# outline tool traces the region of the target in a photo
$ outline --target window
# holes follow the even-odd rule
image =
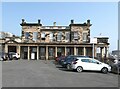
[[[37,41],[38,32],[33,32],[33,40],[36,41]]]
[[[29,39],[30,34],[28,33],[30,32],[26,32],[24,33],[25,35],[25,39]]]
[[[45,33],[43,31],[41,34],[41,39],[44,40],[45,40]]]
[[[65,34],[66,40],[66,42],[69,42],[70,40],[70,32],[66,32]]]
[[[57,41],[61,41],[62,37],[62,32],[58,32],[57,39]]]
[[[50,35],[49,39],[51,40],[49,41],[53,41],[53,33],[51,31]]]
[[[95,64],[99,63],[95,60],[90,60],[90,63],[97,63]]]
[[[83,41],[87,41],[87,33],[83,33]]]
[[[83,59],[80,61],[89,63],[91,61],[88,59]]]
[[[74,32],[74,40],[77,40],[78,38],[78,32]]]
[[[43,31],[41,34],[41,38],[45,38],[45,33]]]

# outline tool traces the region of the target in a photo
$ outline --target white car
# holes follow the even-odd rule
[[[9,55],[10,59],[18,60],[20,57],[18,53],[13,52],[9,52]]]
[[[77,59],[73,61],[71,66],[73,67],[71,68],[77,70],[77,72],[82,72],[84,70],[96,71],[100,71],[104,73],[107,73],[111,71],[111,66],[110,66],[107,64],[101,62],[95,59],[91,58],[75,58]]]

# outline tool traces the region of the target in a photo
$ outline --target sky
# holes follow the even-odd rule
[[[104,36],[109,37],[109,41],[110,45],[109,51],[115,50],[117,49],[118,31],[118,2],[2,2],[2,27],[3,31],[8,32],[10,32],[16,35],[21,36],[21,29],[20,22],[21,24],[21,19],[25,19],[26,22],[33,22],[37,23],[38,19],[41,19],[41,24],[42,22],[43,26],[48,25],[53,25],[53,22],[56,22],[56,25],[60,26],[60,25],[64,26],[68,26],[70,24],[70,20],[73,19],[74,19],[74,23],[83,23],[90,19],[92,25],[90,28],[91,32],[90,37],[92,38],[98,36]]]

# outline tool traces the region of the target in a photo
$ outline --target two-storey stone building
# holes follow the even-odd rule
[[[43,59],[53,59],[58,56],[63,55],[79,55],[92,56],[93,54],[93,45],[94,44],[90,43],[90,26],[92,25],[90,22],[90,20],[87,20],[87,22],[81,24],[79,23],[74,23],[74,20],[71,20],[71,24],[70,22],[69,26],[56,26],[56,22],[54,22],[53,26],[43,26],[39,19],[37,23],[28,23],[23,19],[22,18],[22,23],[20,24],[22,28],[21,37],[21,42],[19,38],[19,41],[13,39],[5,42],[5,52],[14,52],[12,51],[19,53],[21,58],[24,59],[38,59],[36,60]],[[108,42],[108,38],[102,38],[102,40],[105,39],[104,42],[100,42],[95,44],[94,51],[95,58],[97,56],[96,49],[99,47],[101,51],[101,56],[102,58],[105,53],[107,56],[108,52],[108,48],[109,44]],[[100,38],[97,39],[100,40]]]

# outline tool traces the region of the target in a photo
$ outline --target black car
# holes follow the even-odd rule
[[[69,70],[71,69],[71,65],[72,61],[76,60],[77,57],[83,57],[87,58],[85,57],[89,58],[89,56],[76,55],[68,55],[70,56],[66,56],[64,60],[61,60],[61,65]]]
[[[4,61],[8,60],[8,53],[2,52],[0,52],[0,61]]]

